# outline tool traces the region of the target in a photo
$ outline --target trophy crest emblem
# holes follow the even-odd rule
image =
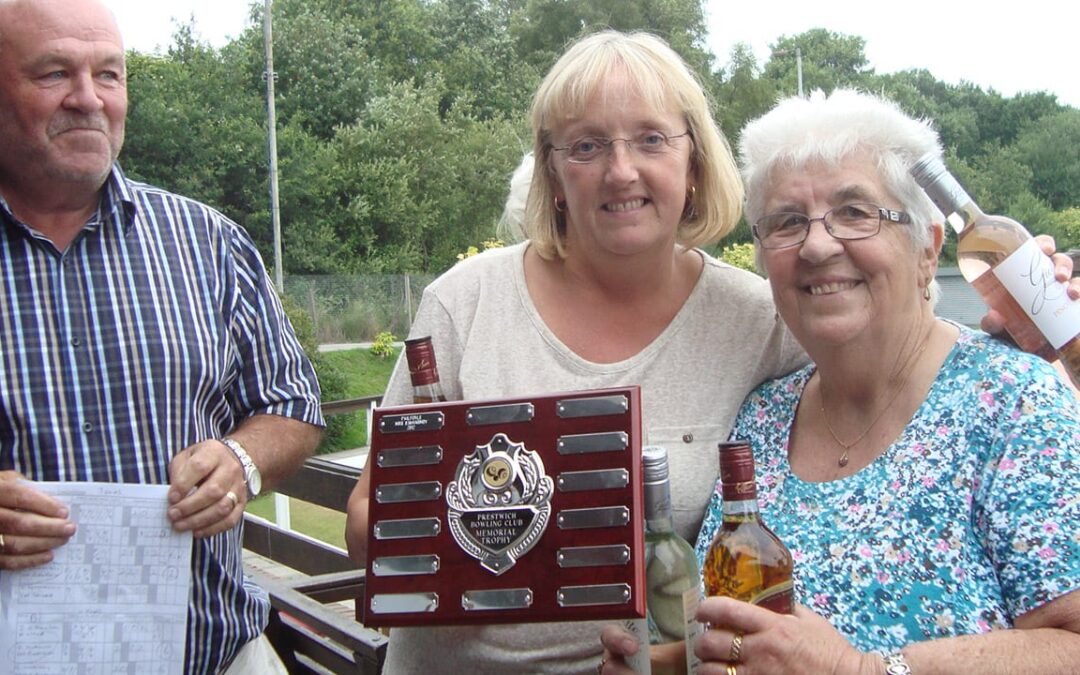
[[[453,481],[446,488],[447,512],[450,532],[460,548],[469,555],[479,560],[482,567],[497,575],[506,572],[539,541],[549,522],[554,485],[552,480],[545,472],[543,462],[538,453],[529,450],[521,443],[512,442],[504,433],[498,433],[485,445],[476,446],[475,451],[460,460]]]

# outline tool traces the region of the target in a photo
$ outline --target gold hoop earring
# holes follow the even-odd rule
[[[696,214],[696,209],[694,201],[696,194],[696,186],[690,185],[686,196],[686,200],[683,213],[683,219],[686,220],[692,219]]]
[[[564,201],[560,202],[560,199],[556,196],[554,199],[554,208],[557,213],[564,213],[566,209],[566,202]]]
[[[923,287],[923,292],[922,296],[925,301],[929,302],[931,299],[931,294],[930,290],[929,285]]]

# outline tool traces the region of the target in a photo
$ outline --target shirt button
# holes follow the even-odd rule
[[[84,422],[82,426],[83,431],[87,433],[88,433],[92,432],[94,428],[92,424],[89,422]]]
[[[687,444],[692,443],[694,439],[694,435],[691,433],[685,433],[682,437],[682,441]]]
[[[70,343],[72,346],[77,347],[81,346],[82,342],[80,338],[76,336],[71,338]]]

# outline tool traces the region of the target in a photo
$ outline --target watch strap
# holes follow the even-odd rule
[[[245,485],[247,489],[248,499],[252,499],[255,495],[250,484],[250,476],[257,468],[250,456],[242,445],[236,439],[229,437],[225,437],[219,440],[223,444],[233,453],[242,466],[244,477]]]
[[[882,657],[884,662],[886,675],[912,675],[912,671],[905,658],[902,652],[896,651]]]

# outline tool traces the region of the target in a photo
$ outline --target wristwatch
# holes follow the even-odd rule
[[[901,651],[897,651],[884,656],[883,657],[886,675],[912,675],[912,671]]]
[[[249,501],[258,496],[261,490],[261,475],[257,467],[250,456],[239,442],[234,439],[229,437],[221,438],[221,442],[232,451],[241,465],[243,470],[245,483],[247,488],[247,498]]]

